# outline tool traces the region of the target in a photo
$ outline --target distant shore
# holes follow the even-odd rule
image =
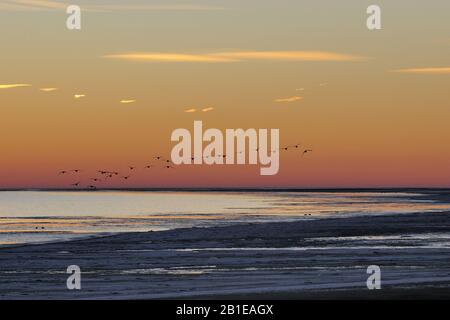
[[[0,299],[114,299],[241,298],[248,299],[267,298],[310,299],[347,298],[405,298],[450,297],[450,212],[317,219],[292,222],[252,223],[221,227],[179,229],[156,232],[129,233],[64,242],[32,245],[24,245],[0,249]],[[366,288],[366,268],[370,265],[380,265],[382,272],[382,290],[371,291]],[[66,287],[66,267],[74,264],[80,266],[82,273],[82,289],[70,291]]]

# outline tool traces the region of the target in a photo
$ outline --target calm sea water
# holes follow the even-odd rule
[[[314,219],[333,216],[386,214],[449,210],[450,205],[423,199],[420,194],[408,193],[389,193],[367,192],[361,193],[339,192],[199,192],[113,191],[82,192],[13,191],[0,193],[0,245],[35,242],[45,242],[121,232],[159,230],[197,226],[202,227],[247,222],[288,221],[303,219]]]

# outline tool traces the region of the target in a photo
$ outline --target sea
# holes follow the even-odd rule
[[[336,190],[318,191],[290,190],[184,190],[113,190],[91,191],[48,191],[31,190],[27,191],[0,191],[0,247],[20,244],[65,241],[77,238],[99,236],[127,232],[144,232],[183,228],[219,226],[241,223],[287,222],[305,219],[321,219],[333,217],[347,217],[351,215],[384,215],[434,212],[450,210],[450,203],[431,197],[428,192],[395,190],[385,191],[346,191]]]

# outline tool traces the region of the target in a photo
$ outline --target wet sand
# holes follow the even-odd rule
[[[246,224],[223,227],[194,228],[155,232],[133,233],[56,243],[15,246],[0,248],[0,299],[198,299],[202,298],[259,299],[336,299],[368,298],[381,299],[450,298],[450,212],[316,219],[291,222]],[[368,290],[366,286],[366,270],[369,265],[381,266],[382,290]],[[81,290],[66,289],[67,269],[68,265],[77,265],[82,269]]]

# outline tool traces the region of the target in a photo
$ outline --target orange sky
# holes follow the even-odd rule
[[[204,187],[208,186],[239,187],[388,187],[393,186],[430,187],[450,187],[450,125],[450,96],[448,92],[450,81],[450,2],[437,0],[432,5],[419,1],[377,1],[382,8],[383,30],[369,31],[365,24],[367,6],[374,1],[320,1],[219,1],[128,1],[126,6],[119,1],[70,1],[82,7],[82,31],[68,31],[65,26],[65,3],[60,1],[10,1],[0,2],[0,151],[0,188],[41,187],[67,187],[78,181],[85,187],[98,169],[121,171],[121,175],[129,175],[129,165],[138,167],[127,181],[117,178],[101,183],[97,187]],[[302,147],[315,150],[304,157],[297,151],[284,152],[280,159],[280,173],[275,176],[259,176],[259,166],[188,166],[166,171],[152,156],[159,154],[168,157],[172,146],[169,135],[176,128],[192,128],[194,120],[202,120],[206,128],[280,128],[281,146],[302,143]],[[57,175],[58,170],[83,169],[79,176]],[[147,163],[153,163],[158,168],[143,170]]]

